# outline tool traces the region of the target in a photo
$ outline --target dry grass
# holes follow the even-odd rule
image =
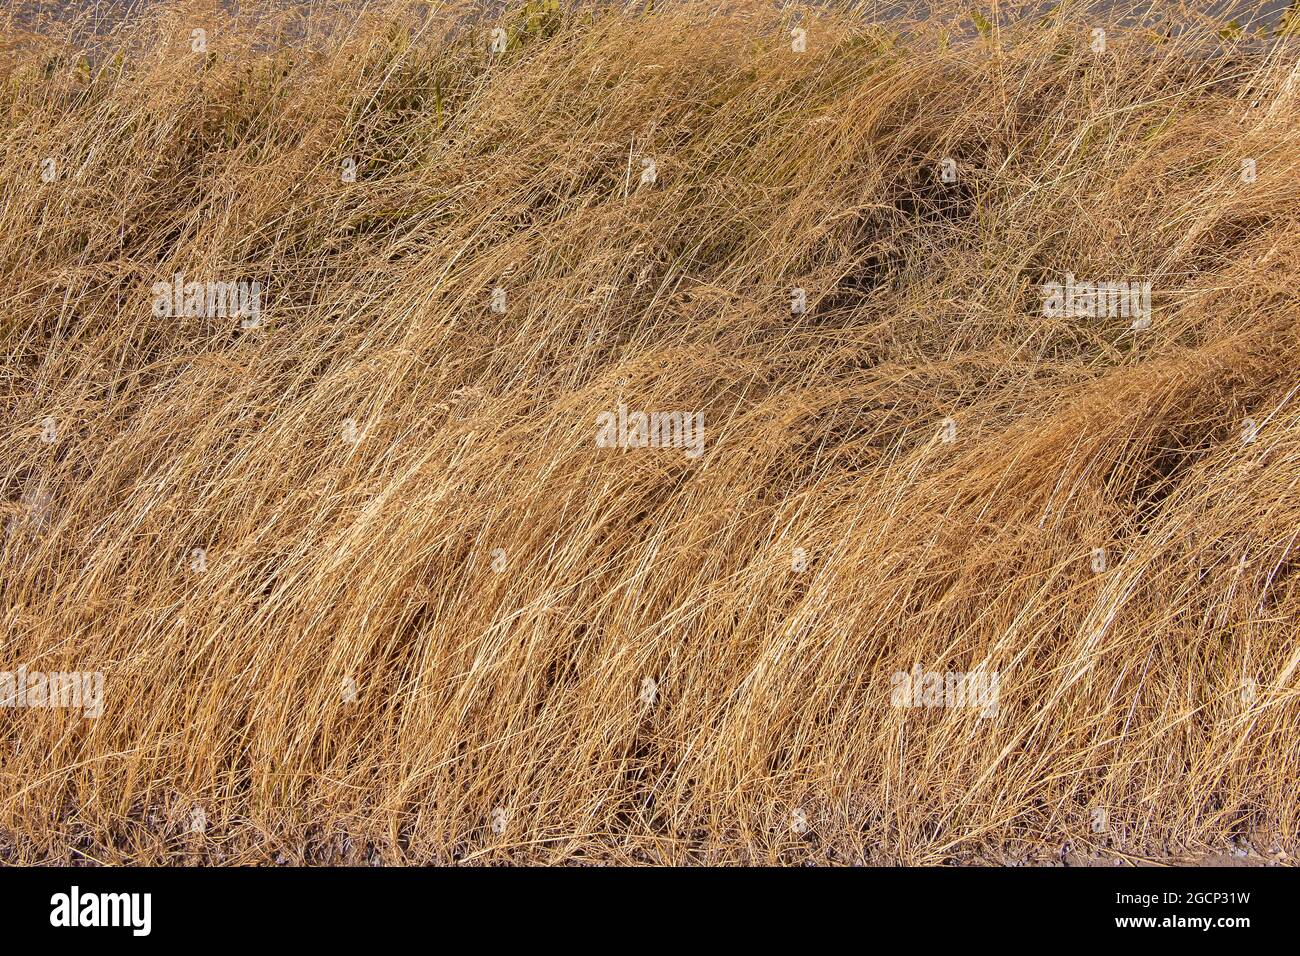
[[[105,713],[0,708],[0,859],[12,861],[940,861],[1054,855],[1063,843],[1143,854],[1206,852],[1250,833],[1295,849],[1300,781],[1300,376],[1300,67],[1296,42],[1226,44],[1204,23],[1163,42],[1112,22],[1104,56],[1088,48],[1094,20],[1066,14],[977,36],[960,13],[936,13],[901,37],[844,14],[803,8],[807,52],[791,51],[791,15],[760,5],[567,15],[492,55],[486,25],[452,32],[453,8],[372,10],[336,29],[292,15],[234,21],[214,6],[186,4],[78,45],[8,26],[2,44],[0,491],[0,667],[104,672]],[[263,325],[245,330],[237,317],[154,317],[152,285],[180,272],[195,280],[258,280],[265,288]],[[1154,322],[1042,315],[1041,283],[1065,275],[1152,283]],[[706,453],[596,447],[596,416],[618,406],[704,413]],[[998,712],[891,707],[891,675],[912,669],[999,672]],[[791,313],[791,288],[807,289],[807,313]],[[941,183],[941,159],[957,160],[958,182]]]

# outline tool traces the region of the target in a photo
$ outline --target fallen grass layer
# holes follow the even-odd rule
[[[490,53],[489,25],[447,29],[462,11],[388,9],[334,30],[273,15],[250,26],[207,6],[166,7],[83,50],[28,35],[4,39],[0,265],[4,357],[0,489],[7,524],[0,564],[0,668],[104,672],[104,715],[0,708],[0,857],[10,861],[899,861],[917,863],[1054,854],[1062,845],[1150,854],[1215,849],[1248,834],[1294,848],[1299,827],[1300,417],[1296,399],[1300,71],[1287,40],[1245,55],[1204,23],[1167,40],[1113,26],[1103,55],[1069,14],[967,36],[965,17],[936,13],[901,37],[844,14],[743,6],[515,20],[505,54]],[[597,448],[596,417],[619,407],[703,412],[706,452]],[[1041,284],[1063,277],[1151,282],[1153,322],[1042,315]],[[226,317],[154,317],[152,287],[176,274],[263,287],[261,326]],[[893,674],[913,670],[999,673],[998,711],[891,707]],[[791,289],[806,289],[807,311],[791,313]]]

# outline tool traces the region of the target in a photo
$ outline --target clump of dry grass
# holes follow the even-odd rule
[[[0,854],[9,861],[939,861],[1053,855],[1062,845],[1145,854],[1206,852],[1246,834],[1293,846],[1299,827],[1300,408],[1296,402],[1300,75],[1294,41],[1219,39],[1216,24],[1187,22],[1172,36],[1071,14],[999,23],[984,37],[955,9],[886,28],[844,12],[737,4],[725,10],[570,11],[509,20],[509,49],[490,53],[491,26],[460,7],[393,7],[343,19],[276,14],[234,21],[216,5],[164,7],[73,44],[10,26],[3,43],[0,275],[2,342],[0,668],[104,672],[104,713],[0,708]],[[1043,315],[1041,285],[1063,275],[1152,283],[1153,323]],[[596,447],[596,417],[618,407],[702,412],[706,452]],[[912,670],[998,672],[998,712],[891,706],[893,674]],[[153,315],[154,283],[186,278],[261,283],[263,319]],[[1094,27],[1108,28],[1105,55],[1089,48]]]

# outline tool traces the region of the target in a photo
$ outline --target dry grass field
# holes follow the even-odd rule
[[[1177,11],[1172,29],[1066,8],[1044,16],[944,5],[885,25],[849,10],[752,2],[567,8],[544,2],[487,16],[435,1],[327,14],[185,1],[107,25],[6,20],[0,39],[0,861],[12,863],[937,863],[1176,860],[1226,852],[1287,863],[1300,833],[1300,15],[1259,30]]]

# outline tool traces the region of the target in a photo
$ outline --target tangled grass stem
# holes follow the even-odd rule
[[[1233,840],[1294,851],[1300,819],[1298,268],[1300,264],[1300,76],[1296,40],[1184,18],[1175,30],[1065,8],[1047,20],[1000,18],[993,50],[960,4],[883,25],[835,9],[676,5],[647,12],[531,5],[502,50],[468,7],[401,4],[348,16],[188,3],[150,7],[127,24],[6,26],[0,40],[0,410],[0,670],[103,675],[101,715],[41,705],[0,707],[0,859],[12,862],[359,861],[938,862],[1054,858],[1062,848],[1168,857],[1220,850]]]

